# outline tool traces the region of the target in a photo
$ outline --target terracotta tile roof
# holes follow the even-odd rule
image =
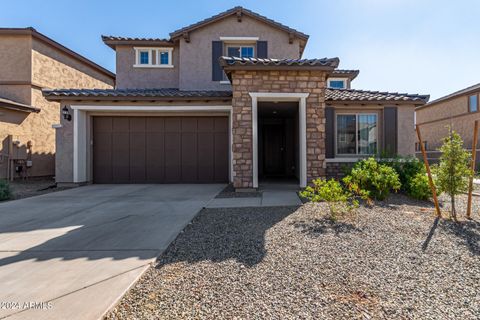
[[[347,102],[357,101],[360,102],[411,102],[417,105],[422,104],[428,103],[429,95],[410,94],[404,93],[394,93],[388,92],[372,91],[349,89],[338,89],[326,88],[326,101]]]
[[[40,112],[40,109],[29,105],[24,104],[8,99],[0,97],[0,108],[8,109],[13,110],[27,112],[33,112],[37,113]]]
[[[73,98],[77,99],[86,98],[144,98],[187,99],[202,99],[207,98],[211,99],[220,98],[230,99],[232,96],[232,91],[210,91],[206,90],[200,91],[187,91],[171,88],[163,88],[159,89],[55,89],[51,90],[47,89],[42,90],[43,95],[48,99],[57,100],[64,98]]]
[[[338,58],[307,59],[282,59],[260,58],[247,58],[231,57],[221,56],[220,61],[221,65],[225,67],[228,66],[289,66],[321,67],[329,67],[334,68],[338,66],[339,62]]]
[[[337,69],[333,71],[332,74],[333,77],[337,76],[341,77],[343,76],[347,77],[351,80],[355,79],[358,75],[360,71],[358,70],[349,70],[341,69]]]
[[[259,14],[247,9],[239,6],[233,8],[203,20],[180,29],[174,31],[169,35],[173,38],[180,36],[185,33],[209,24],[221,19],[230,15],[240,15],[244,14],[248,16],[266,23],[283,30],[289,33],[291,33],[307,41],[309,36],[301,32]]]
[[[172,40],[163,38],[148,38],[130,37],[110,36],[102,35],[102,41],[107,45],[113,49],[115,49],[115,46],[119,44],[143,45],[147,44],[152,45],[173,46],[174,44]]]
[[[335,74],[346,74],[355,73],[359,73],[359,70],[351,70],[341,69],[337,69],[332,72]]]
[[[160,41],[171,42],[171,40],[169,39],[163,38],[147,38],[131,37],[111,36],[102,35],[102,40],[105,41]]]

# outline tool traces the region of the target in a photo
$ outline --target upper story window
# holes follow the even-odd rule
[[[173,68],[173,64],[172,57],[173,48],[135,48],[135,62],[134,67],[159,68]]]
[[[346,89],[346,79],[342,79],[332,78],[330,80],[329,78],[327,84],[328,88],[341,89]]]
[[[143,65],[147,65],[149,64],[151,59],[150,57],[150,53],[147,51],[140,51],[140,56],[139,63]]]
[[[357,114],[337,114],[336,121],[336,147],[338,155],[373,155],[377,153],[377,142],[378,138],[377,129],[377,114],[372,114],[361,113]]]
[[[468,99],[469,99],[469,112],[477,112],[478,110],[478,95],[476,94],[474,95],[470,95]]]
[[[228,56],[238,57],[245,58],[253,58],[255,55],[254,45],[227,45],[226,50],[227,57]]]
[[[242,44],[233,43],[229,44],[225,44],[225,53],[227,56],[236,57],[247,58],[251,58],[255,57],[255,45],[253,44]],[[223,73],[223,79],[221,83],[226,84],[230,84],[230,82],[227,77],[225,73]]]

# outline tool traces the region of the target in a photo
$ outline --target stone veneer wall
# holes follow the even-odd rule
[[[307,181],[325,176],[324,162],[325,158],[325,97],[326,73],[322,71],[302,71],[241,70],[232,72],[232,83],[233,97],[232,101],[233,115],[232,131],[233,139],[233,182],[235,188],[253,188],[252,133],[252,102],[249,92],[309,93],[306,103],[307,159]]]
[[[329,162],[327,163],[326,164],[326,175],[327,179],[339,179],[343,178],[346,174],[346,171],[350,170],[356,162]]]

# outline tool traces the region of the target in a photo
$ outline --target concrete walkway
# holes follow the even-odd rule
[[[0,318],[21,319],[99,319],[127,290],[200,210],[225,186],[217,185],[93,185],[0,204]]]
[[[227,208],[250,207],[261,207],[284,206],[300,206],[302,203],[297,194],[297,190],[293,190],[278,188],[265,188],[262,192],[260,197],[249,197],[241,198],[243,197],[229,198],[217,198],[213,199],[207,204],[206,208]]]

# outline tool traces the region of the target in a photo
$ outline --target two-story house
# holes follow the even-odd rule
[[[475,121],[480,120],[480,83],[479,83],[439,98],[425,105],[416,108],[416,123],[420,126],[423,143],[428,154],[430,160],[436,161],[441,154],[438,150],[441,146],[444,138],[449,135],[449,127],[461,135],[466,148],[471,149],[473,141]],[[416,149],[420,157],[420,147],[417,139]],[[477,168],[480,157],[477,153]]]
[[[354,162],[360,158],[384,153],[414,155],[414,108],[428,101],[428,96],[357,90],[350,89],[351,82],[358,74],[358,70],[338,70],[339,58],[301,59],[309,37],[303,33],[241,7],[237,7],[171,33],[168,39],[103,36],[104,43],[116,51],[117,78],[115,90],[44,90],[44,96],[51,101],[60,101],[65,114],[57,131],[57,162],[56,175],[58,183],[191,183],[232,182],[237,189],[257,188],[263,179],[282,178],[293,179],[302,187],[313,178],[337,174],[341,165]]]
[[[55,172],[55,130],[52,125],[58,123],[60,106],[58,102],[45,100],[41,90],[61,87],[80,88],[113,88],[115,78],[114,74],[95,63],[31,28],[0,28],[0,179],[33,176],[53,176]]]

